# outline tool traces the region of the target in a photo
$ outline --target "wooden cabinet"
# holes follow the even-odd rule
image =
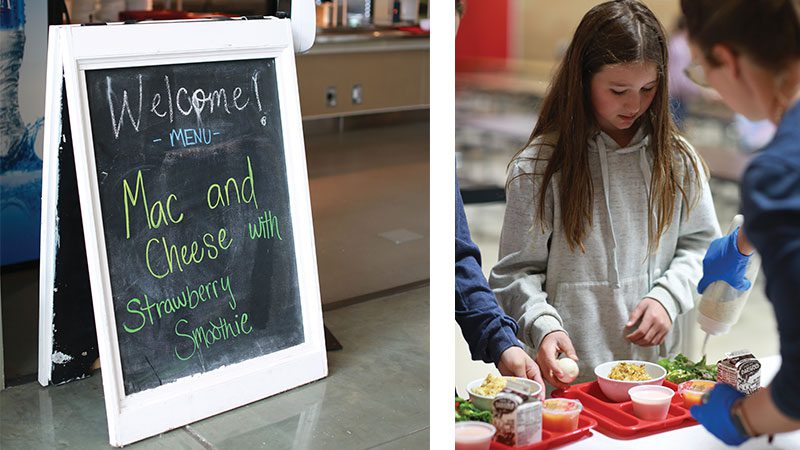
[[[297,56],[296,60],[301,108],[304,119],[343,116],[359,114],[429,108],[429,40],[425,38],[404,38],[346,43],[316,44],[309,53]]]

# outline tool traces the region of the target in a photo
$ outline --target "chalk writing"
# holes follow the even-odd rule
[[[138,102],[137,117],[134,119],[128,99],[128,91],[124,89],[122,104],[120,110],[119,122],[115,116],[114,105],[114,101],[116,97],[116,93],[112,90],[111,83],[111,77],[106,77],[107,89],[107,95],[112,127],[115,137],[119,137],[120,130],[124,121],[124,116],[126,112],[133,127],[138,132],[141,119],[141,113],[143,92],[142,87],[142,77],[140,73],[138,76]]]
[[[256,70],[250,76],[245,87],[236,86],[232,89],[223,87],[194,87],[178,86],[173,95],[174,84],[168,75],[164,75],[162,92],[148,92],[147,95],[150,99],[150,107],[147,111],[158,118],[167,119],[169,124],[175,122],[177,113],[184,116],[195,115],[198,127],[202,126],[204,116],[212,116],[216,114],[230,115],[236,112],[245,111],[251,103],[251,98],[256,100],[249,109],[255,109],[259,119],[263,108],[259,80],[260,71]],[[111,76],[105,77],[105,84],[107,103],[111,118],[111,125],[115,139],[119,138],[124,124],[129,122],[134,132],[139,132],[144,106],[145,90],[142,73],[134,74],[135,86],[134,95],[129,94],[129,89],[116,87]],[[162,105],[164,96],[168,100]]]
[[[193,357],[202,343],[207,349],[218,341],[225,340],[238,337],[243,334],[250,334],[254,329],[247,323],[249,318],[248,313],[244,312],[240,315],[235,315],[233,322],[229,322],[225,317],[219,317],[214,323],[214,320],[209,321],[207,327],[201,325],[193,329],[187,334],[184,327],[188,325],[187,319],[181,319],[176,322],[175,329],[175,335],[189,339],[192,343],[192,351],[187,355],[182,355],[175,347],[175,356],[180,360],[185,361]]]
[[[149,229],[156,229],[160,227],[162,223],[166,225],[169,222],[175,224],[180,223],[184,216],[182,212],[176,219],[172,213],[171,202],[178,198],[173,194],[168,195],[165,207],[161,200],[156,201],[153,205],[148,205],[146,196],[146,192],[141,170],[138,170],[134,189],[132,192],[127,179],[124,179],[122,185],[125,210],[126,239],[130,239],[130,206],[135,206],[139,200],[139,196],[141,193],[142,203],[146,217],[147,223]]]
[[[207,201],[209,209],[214,209],[219,206],[227,206],[231,205],[230,189],[233,185],[233,190],[236,195],[236,199],[237,203],[248,203],[253,202],[255,208],[258,209],[258,205],[255,192],[251,162],[249,156],[246,157],[248,175],[241,181],[241,187],[233,177],[228,178],[224,184],[224,190],[219,184],[215,183],[211,184],[207,191]]]
[[[199,144],[211,144],[213,132],[207,128],[185,128],[183,129],[172,129],[169,134],[170,138],[170,146],[173,147],[179,145],[183,147],[187,147]]]
[[[143,300],[137,297],[129,300],[126,307],[128,313],[132,316],[130,326],[127,318],[123,322],[123,329],[129,333],[137,333],[147,325],[153,325],[164,316],[175,313],[187,308],[193,310],[207,301],[220,299],[226,293],[230,299],[228,303],[232,311],[236,309],[236,302],[235,295],[231,286],[230,275],[221,278],[212,280],[193,287],[186,285],[180,293],[152,303],[148,294],[143,294]]]
[[[227,236],[227,230],[223,227],[218,230],[216,237],[210,233],[203,233],[202,238],[202,248],[196,239],[189,244],[178,245],[167,241],[166,237],[148,239],[145,251],[146,264],[149,272],[152,276],[158,279],[164,278],[177,270],[183,272],[184,266],[202,263],[207,254],[209,259],[214,260],[219,256],[220,250],[227,250],[233,242],[232,238]],[[158,272],[159,267],[163,270]]]
[[[259,216],[256,224],[248,223],[248,231],[251,239],[256,239],[260,238],[265,239],[271,239],[277,236],[278,240],[283,240],[280,234],[279,223],[277,216],[273,216],[271,211],[265,211],[262,216]]]

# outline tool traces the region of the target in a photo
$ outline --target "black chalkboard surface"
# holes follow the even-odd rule
[[[275,60],[261,59],[91,70],[85,72],[100,204],[125,394],[135,393],[190,376],[301,344],[304,336],[281,126]]]

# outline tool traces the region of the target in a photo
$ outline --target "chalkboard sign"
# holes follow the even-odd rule
[[[61,65],[48,70],[48,103],[55,103],[63,69],[69,113],[63,122],[70,124],[85,245],[85,264],[88,269],[112,445],[123,445],[323,377],[327,373],[302,132],[290,26],[287,19],[266,18],[262,20],[196,21],[92,27],[64,26],[51,28],[50,57]],[[44,279],[55,280],[65,263],[57,254]],[[57,223],[42,234],[51,249],[54,234],[66,227]],[[56,151],[55,129],[50,130],[45,152]],[[43,287],[43,303],[54,300]],[[73,216],[57,211],[58,220]]]
[[[126,395],[189,376],[303,343],[303,333],[286,175],[274,59],[96,70],[87,72],[88,99],[107,254]]]

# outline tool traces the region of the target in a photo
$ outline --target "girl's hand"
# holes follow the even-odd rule
[[[537,352],[536,361],[541,369],[542,377],[551,385],[560,389],[566,389],[570,385],[558,379],[564,376],[557,363],[557,358],[559,353],[564,353],[568,357],[576,361],[579,360],[569,337],[565,331],[555,331],[547,335],[542,341]]]
[[[501,375],[509,376],[513,376],[530,379],[539,383],[542,388],[538,396],[540,400],[544,400],[545,394],[545,388],[539,367],[521,347],[513,346],[507,349],[501,354],[500,359],[497,364],[498,369]]]
[[[672,323],[666,310],[656,299],[646,297],[640,302],[632,313],[626,326],[627,329],[633,326],[641,319],[641,322],[636,330],[626,336],[626,339],[635,344],[643,347],[659,345],[664,342],[665,337],[672,327]]]

